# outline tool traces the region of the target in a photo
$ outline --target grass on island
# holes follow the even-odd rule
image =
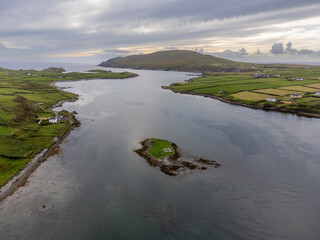
[[[229,101],[242,103],[263,108],[268,108],[272,107],[283,111],[299,112],[307,113],[320,114],[320,97],[313,94],[320,90],[320,67],[316,66],[302,66],[296,65],[292,66],[278,65],[253,65],[250,71],[229,73],[205,73],[203,77],[197,78],[181,83],[176,83],[164,88],[169,88],[176,92],[187,93],[217,97]],[[290,94],[303,94],[303,98],[293,98]],[[276,98],[276,102],[267,101],[265,97]],[[284,104],[280,102],[283,100],[290,100],[292,104]]]
[[[172,147],[172,143],[166,140],[159,139],[155,138],[151,138],[146,144],[151,146],[150,147],[147,151],[150,155],[157,159],[163,158],[167,156],[172,155],[176,152],[174,150]]]
[[[70,121],[62,121],[56,124],[51,124],[45,119],[56,116],[54,112],[47,110],[47,108],[63,100],[76,98],[75,94],[64,92],[51,85],[52,82],[65,80],[88,79],[126,78],[135,75],[130,73],[114,73],[105,71],[88,73],[75,73],[77,72],[64,73],[63,68],[51,68],[40,71],[30,70],[12,70],[0,68],[0,186],[3,186],[8,180],[25,166],[34,156],[45,148],[49,148],[54,142],[54,137],[61,137],[70,127],[72,123],[72,115],[64,110],[58,114],[68,117]],[[39,125],[40,119],[42,121]]]

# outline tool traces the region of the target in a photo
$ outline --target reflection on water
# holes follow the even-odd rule
[[[177,94],[161,89],[161,86],[189,78],[185,73],[150,71],[136,71],[140,77],[123,80],[94,80],[58,84],[62,87],[72,87],[65,90],[80,94],[80,101],[64,104],[64,109],[78,112],[77,116],[82,123],[81,127],[73,131],[60,147],[59,154],[51,157],[31,177],[28,184],[19,190],[0,205],[0,232],[3,239],[298,239],[320,239],[320,192],[318,188],[320,177],[320,120],[273,112],[267,112],[230,105],[211,99]],[[170,177],[149,166],[146,161],[133,152],[141,140],[152,137],[167,139],[178,144],[182,151],[194,155],[216,160],[222,164],[221,168],[209,168],[205,171],[199,171],[187,176]]]

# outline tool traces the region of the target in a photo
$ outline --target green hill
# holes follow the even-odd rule
[[[229,60],[209,55],[204,55],[197,52],[190,51],[184,50],[173,50],[171,51],[162,51],[149,54],[139,55],[133,55],[125,57],[119,57],[110,59],[99,64],[99,66],[105,67],[124,68],[140,69],[161,70],[165,70],[197,72],[203,72],[207,71],[216,72],[234,72],[238,71],[247,64],[236,62]]]

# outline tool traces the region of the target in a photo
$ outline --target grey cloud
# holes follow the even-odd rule
[[[0,43],[0,50],[8,50],[7,46],[3,43],[1,41]]]
[[[243,48],[238,51],[233,51],[228,49],[223,51],[224,52],[217,52],[209,53],[209,54],[220,57],[231,59],[240,59],[248,55],[247,49]]]
[[[174,47],[165,47],[162,49],[167,50],[178,50],[178,48]]]
[[[274,45],[273,43],[272,49],[269,51],[273,54],[283,54],[285,53],[284,48],[282,43],[275,43]]]
[[[43,55],[72,53],[100,49],[107,49],[102,53],[113,55],[127,54],[131,52],[121,52],[118,48],[134,46],[145,46],[149,44],[160,46],[177,46],[192,45],[202,39],[219,36],[224,37],[232,36],[243,37],[256,34],[271,29],[248,29],[248,27],[260,27],[270,23],[275,23],[290,20],[301,19],[312,16],[317,16],[320,8],[307,9],[303,8],[293,14],[285,10],[301,7],[305,7],[314,4],[319,4],[319,0],[261,0],[257,1],[227,0],[222,1],[202,0],[165,0],[159,1],[137,0],[106,0],[94,5],[91,1],[79,0],[75,1],[67,0],[12,0],[0,2],[0,22],[5,23],[0,25],[0,41],[11,43],[16,46],[27,47],[31,50],[10,51],[13,57],[23,56],[34,57]],[[206,28],[196,27],[215,19],[221,19],[225,25],[216,24]],[[229,18],[254,15],[254,17],[235,22],[228,25],[224,23]],[[223,54],[231,56],[246,57],[246,51],[228,51]],[[273,16],[274,11],[281,11]],[[260,16],[259,13],[269,13]],[[4,49],[0,43],[0,49]]]
[[[293,54],[298,52],[298,50],[293,48],[292,49],[292,45],[291,41],[289,41],[286,46],[287,46],[285,51],[286,53],[290,53]]]
[[[124,54],[126,55],[131,53],[131,51],[116,49],[107,49],[103,51],[104,53],[117,54]]]
[[[302,49],[297,52],[300,54],[313,54],[317,52],[312,51],[314,50],[304,49]]]
[[[261,55],[262,53],[259,48],[258,48],[256,52],[253,54],[257,55]]]
[[[239,50],[240,55],[244,56],[249,54],[248,53],[246,49],[244,48],[243,48]]]
[[[285,50],[282,43],[277,43],[273,44],[272,49],[270,51],[271,53],[276,54],[311,54],[318,53],[314,51],[309,49],[303,49],[299,50],[292,47],[293,45],[291,41],[290,41],[286,44],[286,48]]]

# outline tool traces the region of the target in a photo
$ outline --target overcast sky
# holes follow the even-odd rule
[[[148,53],[160,50],[171,49],[183,49],[192,50],[238,60],[262,62],[266,61],[277,62],[320,62],[320,0],[26,0],[0,0],[0,61],[88,61],[92,62],[105,60],[111,57],[132,54]]]

